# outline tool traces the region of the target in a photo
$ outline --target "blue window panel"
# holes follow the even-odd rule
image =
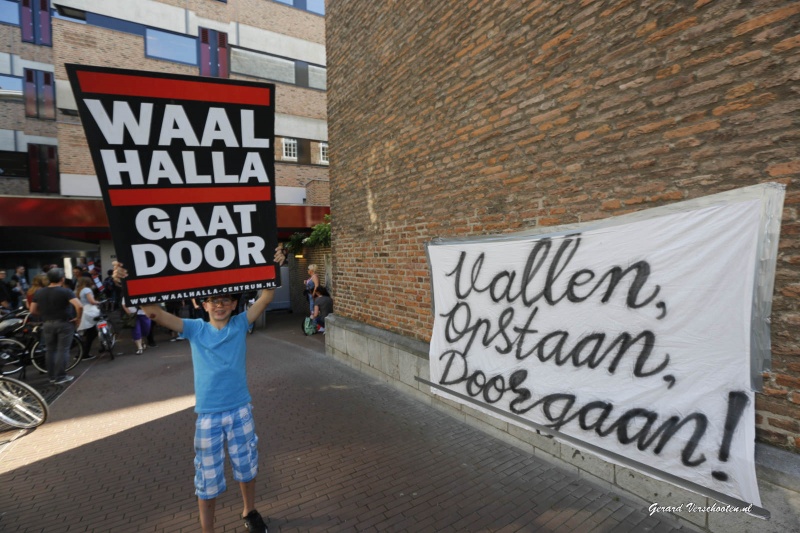
[[[20,21],[19,16],[19,11],[20,7],[17,1],[0,0],[0,23],[4,23],[18,25]]]
[[[20,97],[22,95],[23,87],[23,81],[21,77],[16,77],[10,76],[0,75],[0,91],[4,92],[8,92],[19,93]]]
[[[306,9],[311,12],[321,15],[325,15],[325,4],[324,0],[307,0],[307,5]]]
[[[193,65],[198,65],[198,47],[196,38],[155,30],[151,28],[146,28],[146,35],[145,43],[146,51],[146,56],[181,63]]]
[[[145,34],[146,27],[140,24],[88,12],[86,12],[86,20],[87,24],[136,35],[144,36]]]

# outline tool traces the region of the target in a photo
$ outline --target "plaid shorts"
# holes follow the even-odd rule
[[[229,455],[235,480],[239,482],[248,482],[255,478],[258,471],[258,453],[257,448],[258,438],[255,433],[252,412],[252,406],[249,404],[240,408],[218,413],[198,414],[194,444],[196,454],[194,462],[196,495],[202,499],[213,499],[226,490],[224,470],[225,448],[224,444],[227,440]]]

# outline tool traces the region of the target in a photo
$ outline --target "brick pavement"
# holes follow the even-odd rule
[[[623,499],[582,479],[459,422],[325,356],[323,336],[303,337],[296,316],[275,314],[248,339],[249,377],[259,435],[262,468],[257,480],[257,503],[272,532],[410,531],[421,532],[677,531],[680,527],[663,516],[649,517],[643,505]],[[194,423],[191,364],[187,342],[169,343],[165,335],[160,345],[141,356],[124,355],[113,361],[102,359],[80,365],[81,376],[51,405],[51,420],[35,431],[0,448],[0,531],[5,532],[193,532],[199,529],[193,488],[192,441]],[[242,531],[240,494],[228,471],[228,491],[217,501],[217,532]]]

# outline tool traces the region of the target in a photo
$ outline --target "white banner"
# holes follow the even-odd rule
[[[762,197],[742,201],[726,201],[689,210],[655,211],[658,215],[591,229],[549,234],[430,243],[429,250],[436,313],[430,353],[431,382],[605,450],[760,507],[754,464],[754,394],[750,387],[751,318],[758,251],[764,227]],[[460,401],[457,397],[432,389],[436,393]]]

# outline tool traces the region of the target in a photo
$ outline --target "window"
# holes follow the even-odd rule
[[[329,164],[328,151],[328,143],[320,143],[320,162],[323,164]]]
[[[23,95],[23,82],[22,78],[12,76],[0,75],[0,94],[4,97],[11,97],[15,96],[20,97]]]
[[[20,9],[19,2],[15,0],[10,1],[8,0],[0,0],[0,23],[3,23],[15,25],[19,26],[19,17]]]
[[[52,145],[46,145],[28,144],[28,161],[30,192],[39,192],[60,193],[60,181],[58,171],[58,158],[57,147]]]
[[[228,44],[227,33],[205,28],[199,28],[199,46],[200,76],[206,76],[224,78],[229,78],[229,48]]]
[[[321,15],[325,15],[325,4],[324,0],[275,0],[278,2],[300,9]]]
[[[0,151],[0,177],[20,177],[24,178],[29,176],[28,167],[28,156],[26,152],[6,151]]]
[[[327,78],[327,73],[326,68],[313,65],[308,65],[308,87],[317,89],[326,90]]]
[[[52,45],[52,40],[51,29],[50,0],[21,0],[20,5],[20,24],[23,42],[29,42],[44,45]]]
[[[231,51],[231,71],[237,73],[291,84],[295,84],[295,68],[294,61],[234,47]]]
[[[54,82],[54,77],[53,73],[43,71],[24,69],[24,92],[26,116],[54,120],[56,117],[56,112]]]
[[[298,146],[297,139],[289,138],[283,138],[283,154],[282,159],[285,160],[296,161],[298,157]]]
[[[181,63],[193,65],[197,65],[197,40],[192,37],[147,28],[145,34],[145,56]]]
[[[324,0],[307,0],[306,4],[306,10],[321,15],[325,15],[325,4]]]

